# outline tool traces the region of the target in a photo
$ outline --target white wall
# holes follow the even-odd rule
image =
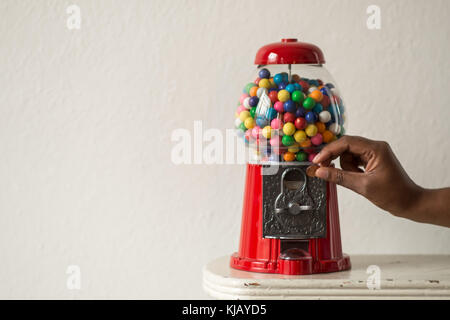
[[[204,127],[224,130],[232,126],[235,103],[242,86],[254,75],[253,57],[260,46],[287,37],[296,37],[320,46],[345,99],[349,117],[349,133],[389,141],[408,172],[419,184],[429,187],[449,186],[449,125],[450,111],[449,74],[450,1],[349,1],[174,1],[31,1],[0,1],[0,298],[202,298],[201,266],[211,259],[237,250],[245,167],[237,165],[204,165],[176,166],[170,163],[171,131],[177,128],[193,129],[193,120],[203,120]],[[394,218],[350,191],[339,189],[343,245],[347,253],[450,253],[450,230]],[[82,273],[82,290],[73,292],[66,288],[66,267],[71,264],[79,265]],[[382,30],[368,30],[366,9],[369,4],[378,4],[382,11]],[[68,30],[66,7],[74,3],[81,7],[82,23],[80,30]]]

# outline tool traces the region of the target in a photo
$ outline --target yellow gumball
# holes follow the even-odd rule
[[[310,124],[306,127],[305,131],[308,136],[311,137],[315,136],[317,134],[318,130],[317,126],[314,125],[314,124]]]
[[[283,133],[290,136],[294,134],[296,130],[296,128],[294,124],[290,122],[287,122],[283,127]]]
[[[255,122],[253,118],[251,117],[249,117],[245,119],[244,124],[247,129],[251,129],[255,126]]]
[[[295,144],[296,145],[293,145],[288,148],[288,152],[294,153],[294,154],[298,152],[299,150],[299,146]]]
[[[269,126],[265,126],[267,127],[264,127],[262,131],[262,135],[267,139],[270,139],[272,135],[272,128]]]
[[[267,79],[261,79],[258,84],[260,86],[258,87],[269,89],[271,86],[271,84],[269,80]]]
[[[241,111],[239,115],[239,119],[243,122],[245,122],[246,119],[250,117],[251,117],[250,112],[248,111]]]
[[[294,135],[294,138],[296,142],[300,143],[306,140],[307,138],[305,131],[301,130],[297,130]]]
[[[290,99],[290,95],[289,91],[285,90],[280,90],[278,93],[278,100],[282,102],[285,102]]]

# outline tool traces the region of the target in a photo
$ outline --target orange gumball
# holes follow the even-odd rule
[[[308,95],[317,102],[319,102],[323,99],[323,95],[321,91],[319,90],[315,90],[313,91]]]
[[[294,153],[287,151],[289,152],[286,152],[283,156],[284,160],[288,162],[296,160],[294,159],[296,158]]]
[[[260,88],[256,86],[255,86],[251,88],[249,92],[250,96],[256,96],[257,94],[257,90]]]
[[[305,148],[311,147],[311,140],[309,139],[305,139],[304,141],[300,142],[300,147]]]
[[[320,122],[316,122],[315,124],[318,129],[318,132],[321,133],[325,132],[326,128],[326,125],[324,123]]]
[[[326,130],[322,133],[323,141],[323,142],[328,143],[329,143],[334,140],[334,135],[331,131],[327,130]]]

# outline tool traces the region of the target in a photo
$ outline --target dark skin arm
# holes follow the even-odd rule
[[[392,151],[388,143],[381,141],[375,141],[355,136],[345,136],[325,146],[319,154],[314,158],[313,162],[321,167],[315,171],[315,176],[325,180],[339,184],[360,194],[382,209],[387,211],[395,216],[409,219],[414,221],[450,227],[450,188],[436,189],[426,189],[419,186],[411,180]],[[330,166],[331,161],[339,157],[342,170]]]

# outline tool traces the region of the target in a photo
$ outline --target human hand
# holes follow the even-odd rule
[[[388,143],[380,141],[375,141],[355,136],[345,136],[325,146],[319,154],[313,159],[313,163],[321,165],[315,172],[316,177],[344,186],[360,194],[379,207],[395,215],[416,220],[421,220],[414,216],[414,210],[409,210],[421,196],[423,189],[414,183],[409,177],[392,151]],[[332,160],[339,157],[342,170],[330,166]]]

